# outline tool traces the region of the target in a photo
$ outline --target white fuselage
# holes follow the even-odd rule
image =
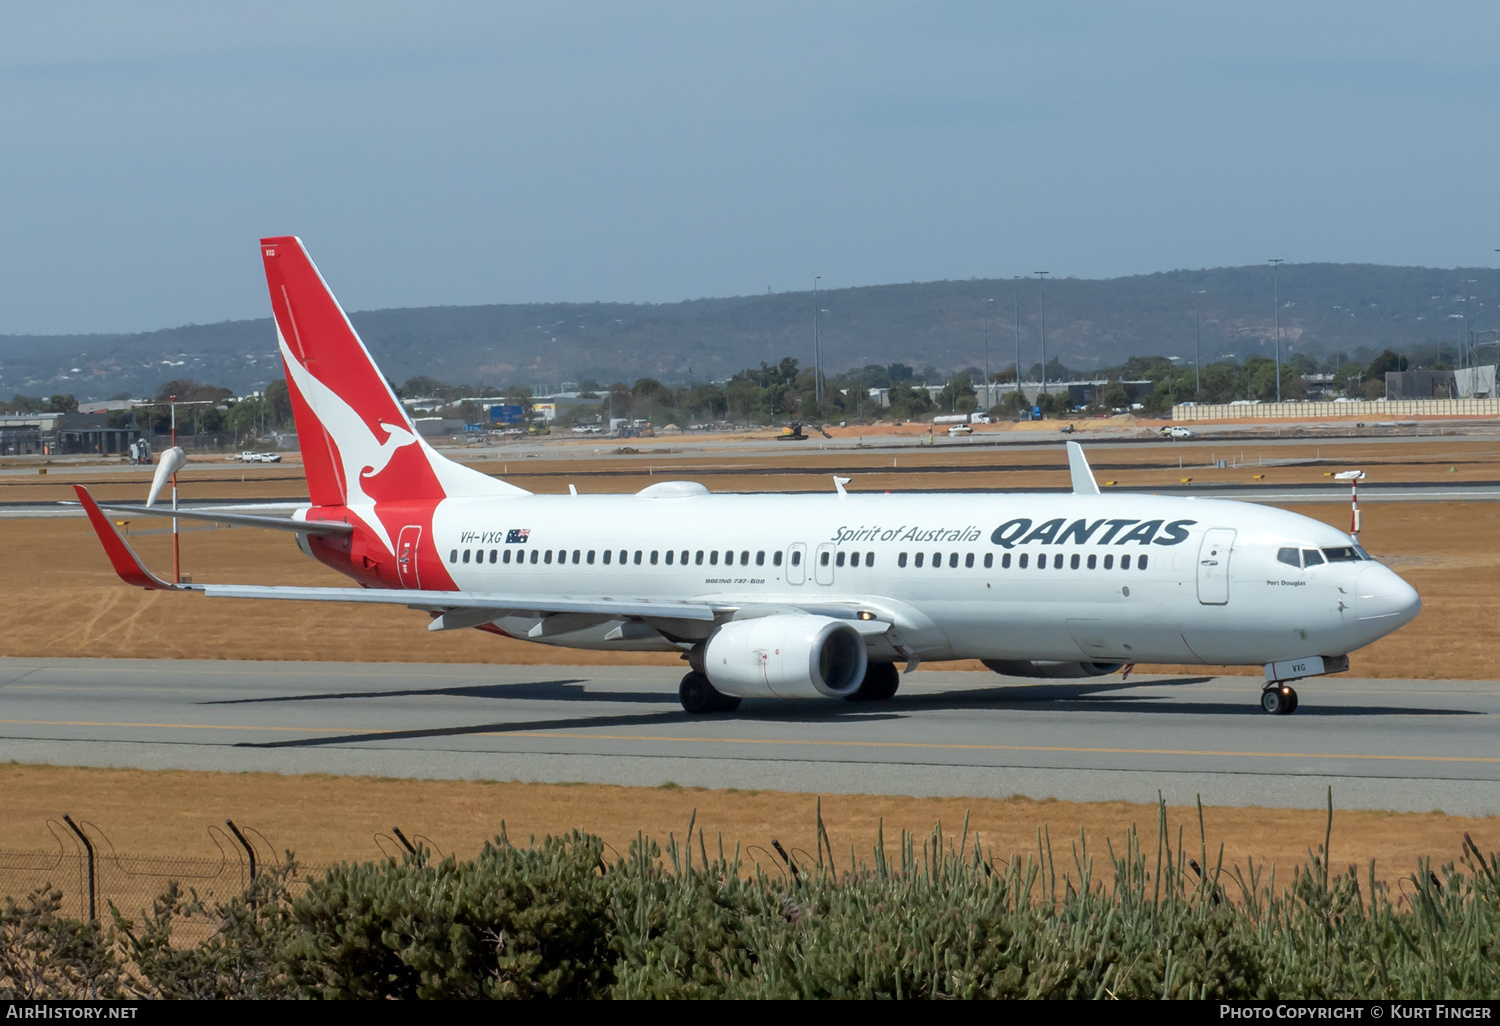
[[[694,485],[656,486],[667,495],[555,496],[443,500],[432,519],[433,536],[448,571],[463,591],[693,601],[759,614],[782,607],[888,621],[890,637],[872,640],[871,658],[1124,661],[1241,664],[1349,653],[1414,618],[1421,604],[1412,587],[1352,546],[1350,536],[1318,521],[1273,508],[1239,502],[1141,495],[973,494],[710,494]],[[682,648],[684,641],[619,631],[621,620],[540,638],[550,644],[601,648]],[[509,616],[495,622],[522,638],[541,617]],[[1334,554],[1317,565],[1291,565],[1286,550]]]

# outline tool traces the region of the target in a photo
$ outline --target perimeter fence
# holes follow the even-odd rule
[[[0,998],[183,998],[770,997],[1171,997],[1227,999],[1500,999],[1500,855],[1484,853],[1466,833],[1460,858],[1439,867],[1426,857],[1387,887],[1373,863],[1339,872],[1332,863],[1332,792],[1323,837],[1289,875],[1249,856],[1240,864],[1211,849],[1200,804],[1195,846],[1159,796],[1155,839],[1131,826],[1098,864],[1083,830],[1064,853],[1041,827],[1034,853],[995,853],[965,822],[959,835],[936,826],[925,842],[905,830],[888,846],[882,823],[866,856],[836,851],[818,809],[814,853],[779,844],[711,851],[694,813],[684,835],[659,844],[641,833],[623,855],[582,831],[512,845],[504,829],[472,859],[446,858],[422,837],[376,834],[380,859],[290,870],[262,836],[229,823],[210,831],[219,857],[137,858],[118,854],[95,826],[67,817],[49,824],[58,850],[0,853],[0,890],[68,892],[66,909],[49,900],[3,909]],[[138,930],[108,930],[111,905],[130,918],[158,913]],[[154,900],[174,884],[198,892],[199,902]]]
[[[324,877],[331,866],[295,860],[293,874],[285,873],[287,853],[280,853],[260,831],[225,820],[223,826],[210,825],[205,829],[213,854],[160,856],[122,853],[96,823],[66,815],[44,821],[56,847],[32,849],[0,848],[0,904],[8,898],[20,903],[33,892],[57,892],[62,899],[56,913],[84,922],[97,921],[109,924],[112,908],[131,920],[150,916],[157,900],[173,886],[206,907],[248,894],[258,878],[270,871],[279,875],[278,886],[291,895],[303,893],[308,881]],[[769,847],[750,843],[744,852],[747,866],[793,884],[816,871],[819,858],[797,846],[785,846],[773,837]],[[372,840],[381,861],[399,863],[408,855],[429,854],[441,861],[446,853],[426,834],[408,835],[395,825],[387,833],[374,833]],[[174,935],[180,943],[198,943],[217,929],[210,916],[174,917]],[[607,858],[623,860],[623,853],[601,840]]]
[[[20,901],[36,891],[57,891],[61,896],[60,913],[82,921],[109,920],[112,907],[131,919],[151,912],[156,899],[176,883],[182,892],[194,894],[207,905],[246,893],[261,872],[277,860],[273,846],[258,830],[236,826],[232,820],[206,828],[213,855],[144,856],[119,852],[97,824],[64,815],[61,820],[47,819],[46,826],[57,846],[32,850],[0,848],[0,896]],[[199,941],[213,931],[213,924],[204,918],[183,920],[179,934],[187,941]],[[321,876],[327,866],[297,863],[297,877]],[[399,849],[387,851],[388,844],[377,841],[385,855],[399,855]]]

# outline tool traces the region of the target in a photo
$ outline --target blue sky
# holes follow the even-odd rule
[[[0,333],[130,331],[267,314],[255,240],[263,234],[300,234],[348,308],[561,300],[671,301],[708,296],[852,285],[1031,273],[1099,277],[1265,260],[1478,266],[1500,261],[1497,189],[1500,6],[1477,3],[752,3],[281,3],[6,3],[0,22]]]

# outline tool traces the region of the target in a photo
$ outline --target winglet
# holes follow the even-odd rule
[[[110,520],[103,512],[84,486],[74,484],[74,489],[87,513],[91,523],[103,546],[117,574],[128,584],[150,590],[191,590],[185,586],[163,581],[146,568]]]
[[[1100,490],[1093,476],[1081,447],[1077,442],[1067,441],[1067,447],[1073,492],[1080,495],[1099,495]]]

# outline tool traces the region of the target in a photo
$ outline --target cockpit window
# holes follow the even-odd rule
[[[1353,561],[1359,561],[1368,556],[1362,556],[1360,550],[1353,546],[1325,548],[1321,551],[1329,563]]]
[[[1302,551],[1304,567],[1309,567],[1323,564],[1325,561],[1321,553],[1316,549],[1306,549]]]
[[[1278,550],[1277,559],[1281,562],[1295,568],[1301,568],[1301,564],[1299,551],[1295,548],[1289,547],[1283,547]]]

